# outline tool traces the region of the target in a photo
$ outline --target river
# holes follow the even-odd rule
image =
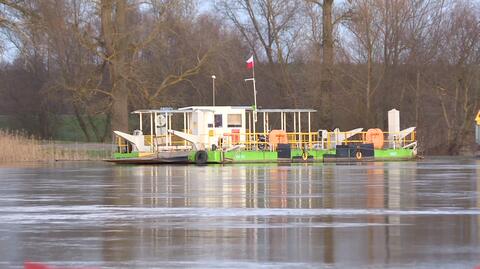
[[[480,160],[461,158],[429,158],[416,162],[380,162],[357,164],[300,164],[284,165],[268,164],[193,166],[125,166],[94,162],[60,162],[47,164],[0,165],[0,268],[23,268],[23,261],[41,262],[50,266],[88,268],[387,268],[474,268],[480,265]]]

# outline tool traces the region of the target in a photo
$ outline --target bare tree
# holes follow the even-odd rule
[[[321,110],[321,116],[322,118],[321,123],[328,128],[333,128],[332,107],[332,98],[334,70],[334,34],[333,27],[334,29],[333,10],[333,0],[306,0],[307,4],[315,5],[322,10],[322,18],[321,22],[322,30],[320,47],[322,52],[322,59],[320,72],[321,82],[319,91],[315,95],[315,99]],[[315,12],[314,14],[309,14],[311,21],[312,34],[317,40],[319,43],[317,30],[318,33],[317,27],[318,29]],[[311,10],[311,7],[306,10]]]
[[[477,66],[480,59],[480,48],[478,44],[480,40],[480,24],[474,6],[469,3],[456,3],[452,8],[448,17],[442,23],[443,37],[440,44],[443,52],[439,57],[440,76],[435,76],[435,88],[440,104],[443,118],[446,128],[446,142],[449,154],[459,154],[465,146],[471,146],[464,138],[472,133],[471,123],[480,103],[480,81],[478,80],[479,70]]]
[[[352,12],[351,19],[345,22],[345,25],[352,35],[355,41],[353,44],[351,57],[355,58],[355,62],[359,64],[365,64],[366,68],[366,73],[360,77],[355,79],[358,81],[365,81],[362,102],[364,106],[363,112],[364,118],[364,124],[367,126],[371,126],[375,124],[373,115],[373,97],[379,86],[380,79],[374,80],[374,68],[376,60],[378,60],[379,45],[378,43],[381,31],[379,27],[379,10],[375,0],[358,0],[360,1],[351,2],[349,7]]]
[[[1,90],[0,111],[21,119],[25,124],[19,127],[41,136],[55,134],[56,116],[73,118],[87,141],[104,140],[110,137],[110,128],[104,124],[111,122],[113,129],[126,130],[129,109],[211,103],[211,74],[217,75],[218,103],[243,105],[253,99],[250,87],[241,80],[249,74],[242,63],[251,52],[256,55],[260,106],[320,106],[320,128],[341,127],[385,127],[385,111],[393,107],[401,109],[403,127],[416,125],[425,153],[463,153],[471,140],[471,118],[480,105],[479,46],[478,3],[473,1],[435,0],[369,0],[347,1],[319,0],[216,0],[215,9],[201,14],[194,0],[164,0],[130,1],[112,0],[91,1],[71,0],[43,1],[0,0],[0,29],[3,43],[14,48],[13,61],[0,64]]]
[[[224,14],[226,18],[232,22],[242,35],[253,51],[257,59],[265,58],[268,64],[267,68],[273,76],[268,79],[274,80],[283,93],[284,99],[296,106],[298,103],[298,96],[294,89],[293,80],[288,69],[288,63],[292,61],[292,55],[298,36],[302,31],[298,28],[302,25],[296,25],[299,13],[301,2],[289,0],[238,0],[232,1],[220,0],[216,2],[219,11]]]

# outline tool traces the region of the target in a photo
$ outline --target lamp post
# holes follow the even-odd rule
[[[215,82],[216,76],[214,75],[211,76],[212,80],[212,90],[213,102],[213,106],[215,106]]]

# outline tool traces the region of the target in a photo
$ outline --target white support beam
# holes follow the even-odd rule
[[[298,130],[301,134],[302,131],[301,126],[301,112],[298,112]]]
[[[284,130],[283,116],[283,112],[280,112],[280,116],[281,120],[280,118],[281,122],[281,130]]]
[[[303,142],[302,132],[301,125],[301,112],[298,112],[298,128],[299,136],[299,140]],[[300,147],[302,146],[300,143]]]
[[[311,148],[312,139],[311,132],[311,112],[308,112],[308,130],[309,148]]]
[[[186,119],[187,121],[186,117],[186,113],[183,113],[183,132],[186,133],[187,133],[187,126]],[[187,142],[185,139],[184,141],[184,145],[186,148],[187,144]]]
[[[251,113],[247,113],[248,119],[248,133],[249,133],[247,137],[248,141],[251,141],[251,131],[252,133],[251,124]]]
[[[266,129],[267,127],[266,131],[269,132],[269,113],[266,114],[267,119],[266,121],[266,123],[267,121],[266,126],[267,124]]]
[[[169,128],[167,129],[171,130],[172,128],[172,120],[173,114],[170,114],[169,117]],[[172,140],[171,142],[172,135],[168,133],[168,130],[167,133],[169,136],[169,144],[172,145]]]
[[[169,119],[168,114],[169,113],[165,112],[165,116],[166,122],[165,126],[168,131],[169,128]],[[169,135],[171,135],[167,132],[165,136],[165,146],[169,146]]]
[[[252,111],[252,122],[253,126],[252,124],[253,136],[253,141],[256,142],[256,120],[257,122],[256,115],[256,111]],[[256,145],[255,148],[256,150]]]
[[[266,112],[263,112],[263,133],[264,133],[268,132],[265,130],[267,129],[266,126]]]
[[[296,113],[293,113],[293,123],[294,129],[293,130],[295,134],[297,131],[296,117]]]
[[[152,153],[154,150],[153,135],[154,135],[153,131],[154,133],[153,126],[153,113],[150,113],[150,130],[151,128],[150,137],[150,142],[151,144],[150,145]]]

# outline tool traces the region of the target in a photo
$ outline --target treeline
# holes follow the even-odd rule
[[[311,107],[318,110],[314,124],[320,128],[387,127],[387,111],[392,108],[400,109],[402,127],[417,126],[421,150],[427,154],[461,154],[473,149],[473,118],[480,105],[480,12],[478,2],[465,0],[362,0],[348,1],[320,0],[218,0],[206,1],[184,0],[22,0],[0,0],[1,53],[4,59],[0,67],[0,114],[5,114],[16,120],[18,128],[46,138],[54,136],[59,117],[66,114],[72,115],[88,141],[106,141],[111,139],[111,131],[128,129],[128,112],[135,109],[195,105],[210,105],[212,98],[212,73],[216,76],[216,105],[250,105],[254,101],[251,86],[242,80],[252,75],[245,69],[245,60],[254,54],[259,107]]]

